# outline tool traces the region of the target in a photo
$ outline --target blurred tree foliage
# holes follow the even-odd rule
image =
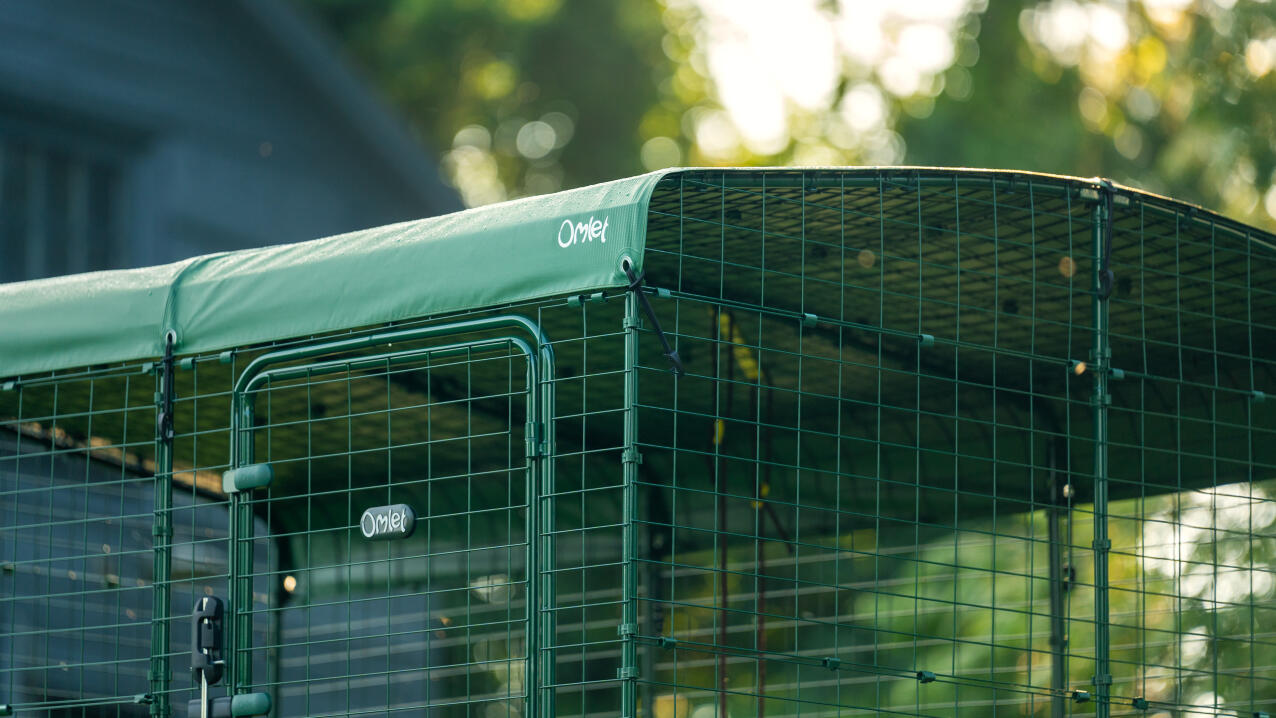
[[[784,64],[785,46],[763,59],[787,72],[826,72],[833,79],[815,102],[780,99],[783,125],[778,141],[749,142],[750,109],[730,99],[750,91],[750,78],[730,78],[731,64],[713,49],[742,6],[716,0],[312,0],[310,7],[443,158],[444,170],[470,205],[590,183],[670,164],[910,164],[1006,167],[1086,176],[1101,175],[1217,209],[1240,220],[1276,228],[1276,11],[1270,0],[1131,0],[1127,2],[1083,2],[1079,0],[936,0],[942,49],[945,67],[927,69],[910,84],[897,82],[900,27],[926,25],[926,3],[905,2],[898,18],[857,0],[802,0],[783,9],[839,29],[875,27],[885,39],[885,53],[866,57],[850,35],[832,33],[831,68]]]
[[[1087,176],[1100,175],[1201,204],[1247,222],[1276,227],[1276,116],[1276,8],[1270,2],[1196,3],[1181,11],[1153,2],[1109,6],[1121,10],[1128,34],[1104,46],[1091,35],[1063,37],[1061,16],[1085,12],[1086,5],[1069,2],[1003,2],[967,19],[967,29],[978,35],[980,60],[969,68],[969,98],[957,100],[948,92],[937,99],[933,113],[922,119],[906,117],[897,126],[907,143],[910,163],[1010,167]],[[949,73],[968,72],[958,66]]]
[[[660,87],[675,69],[660,48],[665,33],[659,7],[645,0],[316,0],[309,6],[417,129],[427,144],[444,156],[444,169],[470,206],[616,178],[640,171],[638,125],[646,111],[659,101]]]

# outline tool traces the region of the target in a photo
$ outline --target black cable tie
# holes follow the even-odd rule
[[[677,351],[673,349],[661,327],[653,309],[646,295],[641,289],[645,274],[634,270],[632,263],[626,261],[622,268],[629,280],[628,290],[634,292],[638,298],[661,344],[664,354],[671,364],[671,369],[677,377],[681,377],[686,373]]]

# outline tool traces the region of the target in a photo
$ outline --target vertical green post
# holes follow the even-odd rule
[[[637,290],[626,294],[624,327],[625,331],[625,362],[623,468],[623,613],[620,631],[622,639],[622,659],[620,676],[622,680],[622,718],[636,717],[637,699],[637,673],[638,669],[636,637],[638,623],[637,596],[637,533],[634,526],[637,509],[637,472],[639,457],[637,442],[637,421],[636,408],[638,389],[637,366],[638,360],[639,299]]]
[[[1068,647],[1067,628],[1065,614],[1063,546],[1066,540],[1063,524],[1070,519],[1066,506],[1060,507],[1060,501],[1069,501],[1064,488],[1068,483],[1066,469],[1059,466],[1061,452],[1052,443],[1047,449],[1050,476],[1048,484],[1050,495],[1050,506],[1046,513],[1048,528],[1050,590],[1049,594],[1050,614],[1051,678],[1050,718],[1066,718],[1067,665]]]
[[[1110,714],[1110,687],[1111,683],[1109,633],[1109,553],[1111,545],[1108,532],[1108,408],[1110,401],[1108,390],[1108,371],[1110,367],[1111,352],[1108,342],[1108,292],[1111,286],[1110,275],[1105,278],[1104,273],[1109,270],[1111,240],[1110,205],[1110,190],[1104,187],[1092,213],[1092,321],[1093,343],[1091,362],[1093,374],[1093,437],[1094,515],[1093,520],[1095,673],[1093,677],[1096,718],[1107,718]]]
[[[526,521],[527,541],[526,561],[527,585],[526,691],[525,715],[529,718],[539,718],[546,703],[545,687],[547,666],[542,644],[552,638],[552,623],[548,622],[550,611],[543,610],[547,576],[553,575],[542,569],[543,557],[549,549],[550,532],[545,525],[546,511],[542,498],[551,488],[544,484],[547,474],[545,470],[548,429],[544,399],[545,388],[538,373],[539,354],[528,352],[526,378],[528,390],[528,405],[526,475],[525,487],[528,512]]]
[[[528,420],[526,424],[525,493],[527,503],[525,564],[527,599],[526,603],[527,623],[525,646],[526,653],[525,714],[530,718],[539,718],[541,678],[540,639],[544,634],[540,614],[540,602],[541,576],[539,556],[542,538],[539,493],[540,489],[538,472],[541,434],[539,391],[535,368],[537,357],[529,355],[525,378],[528,389]]]
[[[528,529],[536,534],[528,539],[539,542],[539,552],[529,558],[529,585],[539,582],[534,602],[529,596],[529,635],[536,634],[528,644],[528,663],[540,666],[528,684],[530,700],[529,718],[553,718],[556,711],[554,685],[556,678],[556,655],[554,651],[556,628],[555,557],[557,553],[554,518],[556,489],[554,472],[556,396],[554,351],[549,341],[529,319],[522,325],[536,337],[537,350],[534,356],[529,355],[533,384],[531,391],[532,403],[539,407],[536,430],[538,446],[534,463],[538,491],[528,495],[529,506],[534,506],[534,520]]]
[[[242,686],[251,683],[251,660],[240,654],[250,645],[252,625],[252,579],[253,567],[252,544],[252,508],[245,493],[235,492],[229,495],[230,535],[230,561],[228,580],[228,605],[230,614],[227,621],[225,659],[228,663],[226,677],[228,695],[235,695]],[[253,464],[254,443],[253,438],[254,414],[252,399],[246,393],[237,391],[232,399],[235,422],[232,428],[232,468]]]
[[[253,617],[252,610],[253,543],[252,508],[247,496],[236,495],[236,514],[238,525],[237,536],[236,561],[240,569],[238,577],[239,585],[235,593],[236,606],[235,610],[236,634],[239,639],[233,665],[236,675],[231,683],[231,695],[236,694],[252,682],[252,660],[246,651],[250,648]]]
[[[165,718],[169,713],[169,627],[172,529],[172,500],[174,372],[173,352],[176,335],[169,331],[165,338],[165,356],[157,371],[158,385],[154,483],[152,616],[151,620],[149,690],[151,695],[150,714],[159,718]]]

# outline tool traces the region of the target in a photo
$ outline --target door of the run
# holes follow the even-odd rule
[[[535,446],[536,353],[519,338],[502,337],[406,350],[383,346],[350,357],[280,364],[245,378],[235,396],[237,465],[229,480],[241,534],[250,534],[251,516],[271,527],[268,535],[237,535],[232,581],[234,619],[241,628],[268,623],[270,637],[263,645],[230,645],[236,692],[267,692],[274,698],[274,716],[518,716],[526,711],[529,537]],[[254,572],[252,558],[265,553],[268,575]]]

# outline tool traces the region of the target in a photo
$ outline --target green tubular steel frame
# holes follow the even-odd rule
[[[169,664],[167,649],[170,643],[168,617],[171,595],[172,540],[173,536],[172,520],[173,422],[175,364],[173,350],[176,339],[175,332],[165,336],[165,357],[156,368],[159,389],[157,393],[158,412],[156,424],[155,468],[155,506],[154,527],[152,532],[154,557],[153,570],[154,582],[151,629],[151,664],[148,676],[153,709],[151,713],[159,718],[167,718],[170,712],[167,700],[155,701],[153,696],[167,696],[169,688]]]
[[[202,595],[227,598],[227,678],[216,692],[272,694],[275,715],[596,716],[683,718],[1016,715],[1255,716],[1276,711],[1276,425],[1276,248],[1273,237],[1178,203],[1101,182],[1025,174],[915,169],[681,170],[652,183],[641,272],[630,285],[200,354],[183,354],[176,334],[154,360],[17,377],[0,392],[0,698],[20,716],[169,716],[189,710],[189,607]],[[361,510],[380,503],[412,506],[417,532],[401,541],[368,543],[357,533]],[[273,467],[271,485],[226,492],[222,475],[261,462]],[[665,341],[682,357],[673,372]]]
[[[1111,352],[1108,346],[1108,308],[1104,273],[1109,263],[1106,250],[1111,244],[1111,227],[1108,223],[1110,208],[1100,201],[1092,211],[1092,278],[1093,310],[1092,327],[1094,336],[1091,363],[1094,374],[1093,389],[1094,419],[1093,517],[1094,589],[1094,639],[1095,671],[1092,681],[1095,688],[1096,716],[1106,718],[1111,714],[1110,689],[1112,679],[1109,664],[1110,643],[1109,636],[1109,553],[1112,545],[1108,535],[1108,406],[1111,399],[1108,393],[1108,371],[1111,367]]]

